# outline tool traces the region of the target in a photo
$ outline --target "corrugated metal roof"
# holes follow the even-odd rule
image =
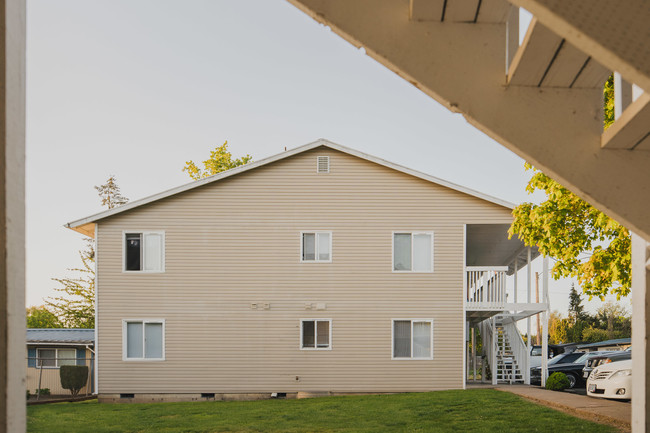
[[[631,338],[623,338],[619,339],[615,339],[603,341],[595,343],[584,344],[576,346],[580,349],[583,348],[594,347],[607,346],[619,344],[631,344]]]
[[[49,328],[45,329],[41,328],[31,328],[27,330],[27,343],[67,343],[90,344],[94,344],[95,338],[95,329],[77,329]]]

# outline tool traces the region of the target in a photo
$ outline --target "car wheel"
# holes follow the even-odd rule
[[[569,388],[572,389],[574,388],[577,382],[577,380],[576,376],[570,373],[567,373],[566,376],[569,382]]]

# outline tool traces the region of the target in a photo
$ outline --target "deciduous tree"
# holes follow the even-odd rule
[[[584,201],[545,174],[526,163],[526,170],[532,170],[533,174],[526,188],[527,192],[543,191],[547,199],[540,204],[524,203],[516,207],[513,211],[514,220],[509,230],[510,237],[516,235],[528,246],[537,245],[541,253],[556,260],[551,272],[554,278],[573,277],[577,279],[583,291],[590,297],[597,296],[602,299],[607,293],[614,293],[618,298],[629,295],[631,284],[631,240],[629,231],[617,222]],[[613,79],[611,76],[604,89],[605,129],[613,122]]]
[[[26,309],[27,321],[27,328],[62,328],[63,326],[56,315],[49,310],[44,306],[31,306]]]
[[[556,311],[551,312],[549,319],[549,343],[553,344],[557,344],[564,343],[568,342],[568,332],[570,324],[568,319],[564,318]]]
[[[234,159],[233,160],[232,155],[228,150],[228,142],[226,141],[223,145],[217,146],[214,150],[210,152],[210,157],[202,162],[204,169],[199,168],[193,161],[187,161],[183,170],[185,172],[194,180],[198,180],[248,163],[252,161],[252,157],[248,154],[240,158]]]
[[[67,328],[94,328],[95,324],[95,273],[94,242],[86,238],[87,244],[86,249],[79,251],[81,262],[81,267],[67,269],[77,275],[73,277],[52,278],[62,286],[55,289],[61,296],[46,299],[46,304]]]

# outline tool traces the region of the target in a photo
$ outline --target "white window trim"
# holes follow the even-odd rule
[[[434,322],[433,318],[422,319],[414,318],[396,318],[391,320],[391,360],[400,361],[433,360],[434,349],[433,329],[434,331]],[[396,321],[411,321],[411,357],[395,357],[394,350],[395,350],[394,333],[394,325]],[[430,357],[413,357],[413,322],[425,322],[430,323]]]
[[[434,246],[435,242],[434,231],[425,231],[403,230],[394,230],[391,235],[391,268],[393,273],[402,273],[425,274],[433,273],[435,268],[434,266],[435,260],[434,252],[435,250]],[[425,234],[431,236],[431,271],[416,271],[412,270],[413,266],[413,236],[420,234]],[[394,253],[394,246],[395,234],[411,234],[411,270],[395,270]]]
[[[62,348],[44,347],[42,348],[36,348],[36,368],[51,369],[57,369],[61,367],[59,364],[59,350],[75,350],[74,359],[74,364],[72,365],[77,365],[77,353],[76,348],[72,348],[68,347]],[[42,350],[55,350],[55,366],[39,366],[40,359],[39,352]]]
[[[299,258],[301,263],[332,263],[333,255],[332,256],[333,244],[333,236],[332,231],[320,230],[305,230],[300,232],[300,254]],[[304,243],[303,242],[303,234],[315,234],[315,260],[303,260],[304,255],[303,252]],[[328,233],[330,241],[329,248],[329,260],[318,260],[318,233]]]
[[[300,328],[299,326],[300,333],[300,341],[299,346],[300,350],[311,351],[323,351],[332,350],[332,318],[304,318],[300,320]],[[303,347],[303,323],[307,321],[320,322],[329,322],[329,344],[327,348],[320,347],[308,348]],[[317,338],[317,325],[315,322],[315,334],[315,338]],[[315,340],[315,346],[317,346],[317,340]]]
[[[152,273],[165,273],[166,251],[166,242],[165,231],[157,230],[122,230],[122,273],[139,273],[143,274]],[[141,266],[144,262],[144,235],[149,234],[158,234],[162,236],[162,245],[161,270],[126,270],[126,234],[142,234],[142,242],[143,254],[141,260]]]
[[[165,361],[166,355],[165,343],[166,337],[166,328],[165,319],[142,319],[136,318],[132,319],[122,319],[122,345],[122,361],[134,362]],[[162,358],[144,358],[144,342],[145,334],[144,325],[147,323],[162,323]],[[143,358],[127,358],[127,323],[135,323],[133,322],[143,323]]]

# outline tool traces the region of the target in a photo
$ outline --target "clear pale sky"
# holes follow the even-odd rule
[[[27,305],[42,305],[44,297],[55,295],[53,278],[68,275],[66,269],[80,264],[77,251],[83,247],[82,236],[63,227],[65,223],[102,210],[93,186],[101,184],[114,173],[124,195],[134,200],[190,181],[181,170],[186,160],[205,160],[211,149],[227,140],[234,156],[250,153],[255,160],[323,138],[515,203],[531,199],[523,190],[530,174],[523,171],[523,160],[466,123],[462,116],[451,112],[283,0],[56,0],[28,0],[27,21]],[[551,284],[551,308],[566,312],[569,280]],[[588,308],[593,311],[600,302],[592,302]]]

